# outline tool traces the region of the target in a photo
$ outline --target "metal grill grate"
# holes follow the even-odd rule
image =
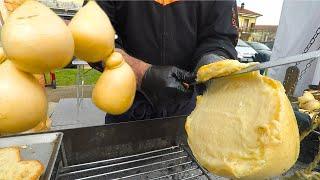
[[[155,180],[160,179],[209,179],[205,172],[196,162],[193,157],[189,152],[185,146],[174,146],[166,148],[122,157],[75,165],[61,168],[58,177],[59,180],[70,179],[77,179],[81,180],[88,179],[149,179]]]

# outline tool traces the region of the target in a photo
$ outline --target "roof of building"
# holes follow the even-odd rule
[[[244,8],[238,7],[237,6],[238,13],[241,14],[245,14],[257,16],[263,16],[261,14],[254,12]]]
[[[275,25],[255,25],[255,30],[261,30],[268,31],[272,31],[276,32],[277,31],[277,27],[279,26]]]

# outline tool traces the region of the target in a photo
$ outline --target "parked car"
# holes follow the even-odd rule
[[[263,63],[264,62],[270,61],[270,59],[272,52],[269,47],[268,47],[264,44],[257,42],[247,42],[251,47],[257,51],[257,52],[254,57],[254,61],[257,62]],[[260,73],[263,74],[264,72],[264,70],[260,70]]]
[[[247,44],[248,44],[254,49],[259,52],[260,51],[270,51],[271,53],[271,49],[266,45],[262,43],[258,42],[247,42]]]
[[[249,45],[245,42],[243,40],[239,39],[237,44],[236,48],[238,55],[238,59],[242,62],[252,62],[254,59],[254,57],[257,52]]]
[[[270,41],[266,42],[261,42],[264,44],[272,50],[273,49],[274,41]]]
[[[257,42],[247,42],[252,48],[260,54],[258,59],[258,57],[254,58],[257,60],[255,61],[261,62],[265,62],[270,60],[271,54],[272,52],[270,48],[264,44]]]

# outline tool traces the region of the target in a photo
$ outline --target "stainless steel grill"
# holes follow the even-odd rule
[[[113,124],[101,126],[63,130],[64,136],[60,153],[58,158],[53,179],[61,180],[78,179],[76,180],[95,179],[149,179],[153,180],[164,179],[212,179],[211,175],[197,163],[190,150],[186,141],[186,136],[184,126],[186,118],[182,116],[169,118]]]
[[[68,166],[61,169],[58,176],[58,179],[76,179],[80,180],[89,179],[150,179],[154,180],[159,179],[209,179],[204,171],[194,160],[192,156],[184,146],[173,146],[171,147],[165,148],[131,155],[87,163]]]

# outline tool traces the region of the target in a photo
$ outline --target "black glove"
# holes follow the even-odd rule
[[[203,56],[202,57],[198,62],[195,69],[195,74],[196,74],[200,67],[201,67],[208,64],[221,60],[225,59],[224,57],[211,53],[209,54],[207,54]],[[201,95],[205,92],[206,88],[206,85],[204,84],[199,84],[195,86],[195,90],[197,93],[197,94]]]
[[[312,162],[314,158],[318,151],[319,143],[318,139],[318,135],[311,132],[310,134],[303,139],[300,143],[300,152],[298,160],[304,163],[308,163]],[[303,133],[303,132],[307,131],[311,128],[312,124],[312,120],[310,116],[309,115],[305,113],[299,112],[298,107],[293,106],[295,115],[297,122],[299,130],[299,134]]]
[[[146,72],[142,80],[141,85],[141,89],[149,99],[155,108],[166,106],[167,104],[174,103],[178,103],[182,101],[190,100],[193,94],[193,88],[188,88],[182,83],[189,83],[194,82],[195,78],[193,74],[173,66],[151,66]]]
[[[312,120],[311,118],[308,114],[300,112],[301,111],[295,110],[294,111],[294,112],[297,122],[299,130],[300,135],[301,133],[310,129],[312,124]]]

